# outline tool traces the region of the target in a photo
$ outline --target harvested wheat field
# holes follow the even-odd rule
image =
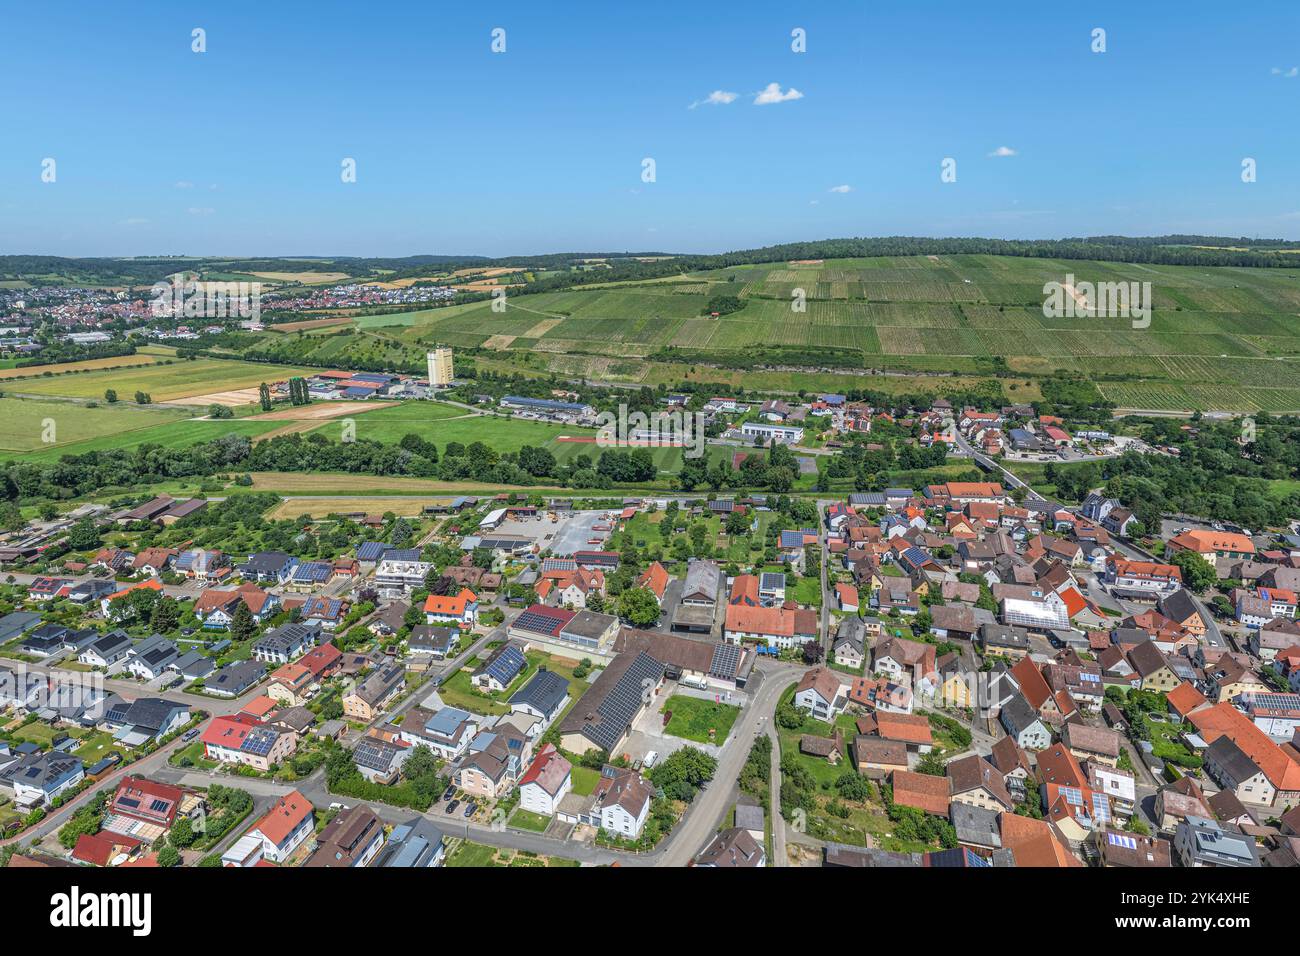
[[[315,403],[304,406],[293,406],[251,416],[251,420],[317,421],[363,413],[395,406],[401,403],[395,402],[368,402],[343,402]]]
[[[0,369],[0,379],[12,379],[26,377],[41,377],[48,371],[55,375],[88,370],[100,370],[125,367],[131,367],[158,364],[158,357],[154,355],[138,354],[86,360],[75,362]]]
[[[168,405],[181,405],[192,406],[218,404],[233,407],[257,403],[260,397],[259,387],[250,387],[203,394],[182,398],[168,400],[160,403]]]
[[[354,320],[347,316],[336,316],[326,318],[273,324],[266,326],[266,331],[285,333],[352,324]]]

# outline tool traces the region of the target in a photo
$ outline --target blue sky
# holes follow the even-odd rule
[[[1293,3],[817,3],[332,3],[83,3],[8,4],[0,37],[0,252],[75,255],[400,255],[642,250],[714,252],[788,241],[852,235],[977,235],[1019,238],[1184,232],[1300,239],[1300,6]],[[957,182],[939,181],[944,157],[957,160]],[[357,182],[339,180],[344,157],[357,160]],[[206,29],[207,53],[191,52],[193,28]],[[1089,50],[1094,27],[1106,29],[1106,53]],[[57,182],[41,183],[41,162],[56,159]],[[1257,182],[1240,181],[1245,156],[1257,161]],[[495,26],[506,30],[506,53],[489,49]],[[807,53],[790,50],[795,27],[806,29]],[[640,180],[645,157],[656,162],[656,182]],[[728,104],[700,103],[716,91],[735,95]],[[773,83],[783,102],[755,103]]]

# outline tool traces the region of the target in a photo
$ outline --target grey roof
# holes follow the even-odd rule
[[[525,704],[545,715],[552,716],[568,694],[569,681],[552,671],[541,669],[521,688],[509,700],[510,705]]]
[[[950,805],[950,820],[955,830],[958,842],[979,846],[1001,848],[1001,842],[998,811],[974,806],[954,800]]]
[[[381,772],[388,772],[408,749],[377,737],[364,737],[358,741],[353,750],[352,755],[357,766]]]
[[[571,634],[583,638],[594,640],[607,632],[617,621],[617,617],[583,609],[578,611],[561,629],[562,636]]]
[[[1206,751],[1207,761],[1222,767],[1234,783],[1239,783],[1259,773],[1260,769],[1252,758],[1243,751],[1226,734],[1216,739]]]
[[[883,493],[877,492],[866,492],[864,493],[853,493],[849,495],[849,503],[854,506],[867,507],[877,507],[886,505],[886,497]]]
[[[131,703],[125,714],[125,722],[156,734],[176,710],[187,710],[186,705],[159,698],[142,698],[137,699]]]
[[[245,660],[231,663],[217,671],[205,684],[207,690],[236,696],[261,679],[266,674],[266,667],[264,663],[254,660]]]
[[[682,591],[682,599],[702,600],[716,604],[720,580],[720,568],[715,562],[698,558],[689,563]]]
[[[396,825],[391,832],[387,841],[371,866],[383,868],[398,867],[405,868],[417,868],[430,866],[445,842],[445,837],[441,830],[424,817],[417,816],[406,822]]]
[[[0,619],[0,642],[6,642],[38,624],[41,620],[41,616],[35,613],[19,611],[15,611]]]
[[[48,751],[28,755],[5,769],[3,773],[3,778],[27,786],[38,788],[48,793],[83,770],[81,758],[55,751]]]
[[[1016,693],[1001,709],[1000,714],[1005,726],[1011,734],[1017,736],[1039,719],[1039,715],[1021,693]]]
[[[1163,597],[1158,602],[1157,606],[1161,614],[1177,622],[1181,623],[1194,615],[1199,613],[1199,609],[1189,593],[1185,589],[1181,589]]]
[[[380,667],[369,675],[365,679],[356,689],[355,694],[368,704],[373,706],[389,695],[396,686],[404,680],[405,674],[405,668],[399,663],[395,663],[387,667]]]
[[[641,710],[645,686],[658,686],[664,675],[664,665],[643,651],[632,658],[627,653],[616,656],[562,721],[560,729],[561,734],[580,732],[597,746],[607,751],[612,749],[628,730],[634,717]]]
[[[833,648],[838,648],[843,644],[847,643],[860,653],[865,653],[865,632],[866,626],[862,619],[855,617],[845,617],[841,622],[836,632]]]
[[[290,555],[282,551],[267,551],[252,554],[242,567],[248,571],[256,574],[267,575],[278,574],[292,559]]]
[[[204,656],[197,651],[190,651],[169,664],[168,668],[188,678],[195,678],[204,677],[215,669],[215,663],[211,657]]]

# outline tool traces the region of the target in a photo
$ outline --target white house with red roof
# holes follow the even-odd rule
[[[464,627],[472,627],[476,621],[478,602],[476,594],[468,588],[462,588],[457,595],[428,595],[424,607],[427,625],[452,624]]]
[[[561,800],[572,790],[572,765],[556,748],[553,744],[547,743],[540,750],[520,782],[520,806],[524,809],[547,816],[554,816]]]
[[[259,860],[250,858],[259,854],[250,854],[251,841],[260,842],[260,858],[275,863],[285,862],[314,830],[314,808],[309,800],[296,789],[279,799],[269,812],[250,829],[221,859],[228,866],[256,866]],[[250,840],[250,845],[240,846]],[[227,854],[233,859],[228,863]]]

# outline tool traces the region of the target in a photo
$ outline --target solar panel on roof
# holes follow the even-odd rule
[[[563,619],[558,615],[546,614],[540,611],[526,610],[517,617],[514,625],[520,628],[537,632],[550,633],[563,624]]]
[[[259,756],[267,756],[276,741],[276,735],[268,731],[260,731],[256,729],[249,733],[241,744],[240,750]]]
[[[1093,815],[1096,820],[1102,823],[1107,823],[1110,819],[1110,806],[1109,801],[1105,794],[1095,793],[1092,800],[1093,808]]]
[[[151,801],[149,809],[154,812],[165,812],[170,808],[171,802],[159,799],[155,799]]]
[[[1107,840],[1112,845],[1118,846],[1133,850],[1137,849],[1137,842],[1135,838],[1128,835],[1111,832],[1107,832]]]
[[[719,641],[714,647],[710,668],[710,674],[721,677],[733,677],[736,673],[739,666],[741,651],[739,646]]]

